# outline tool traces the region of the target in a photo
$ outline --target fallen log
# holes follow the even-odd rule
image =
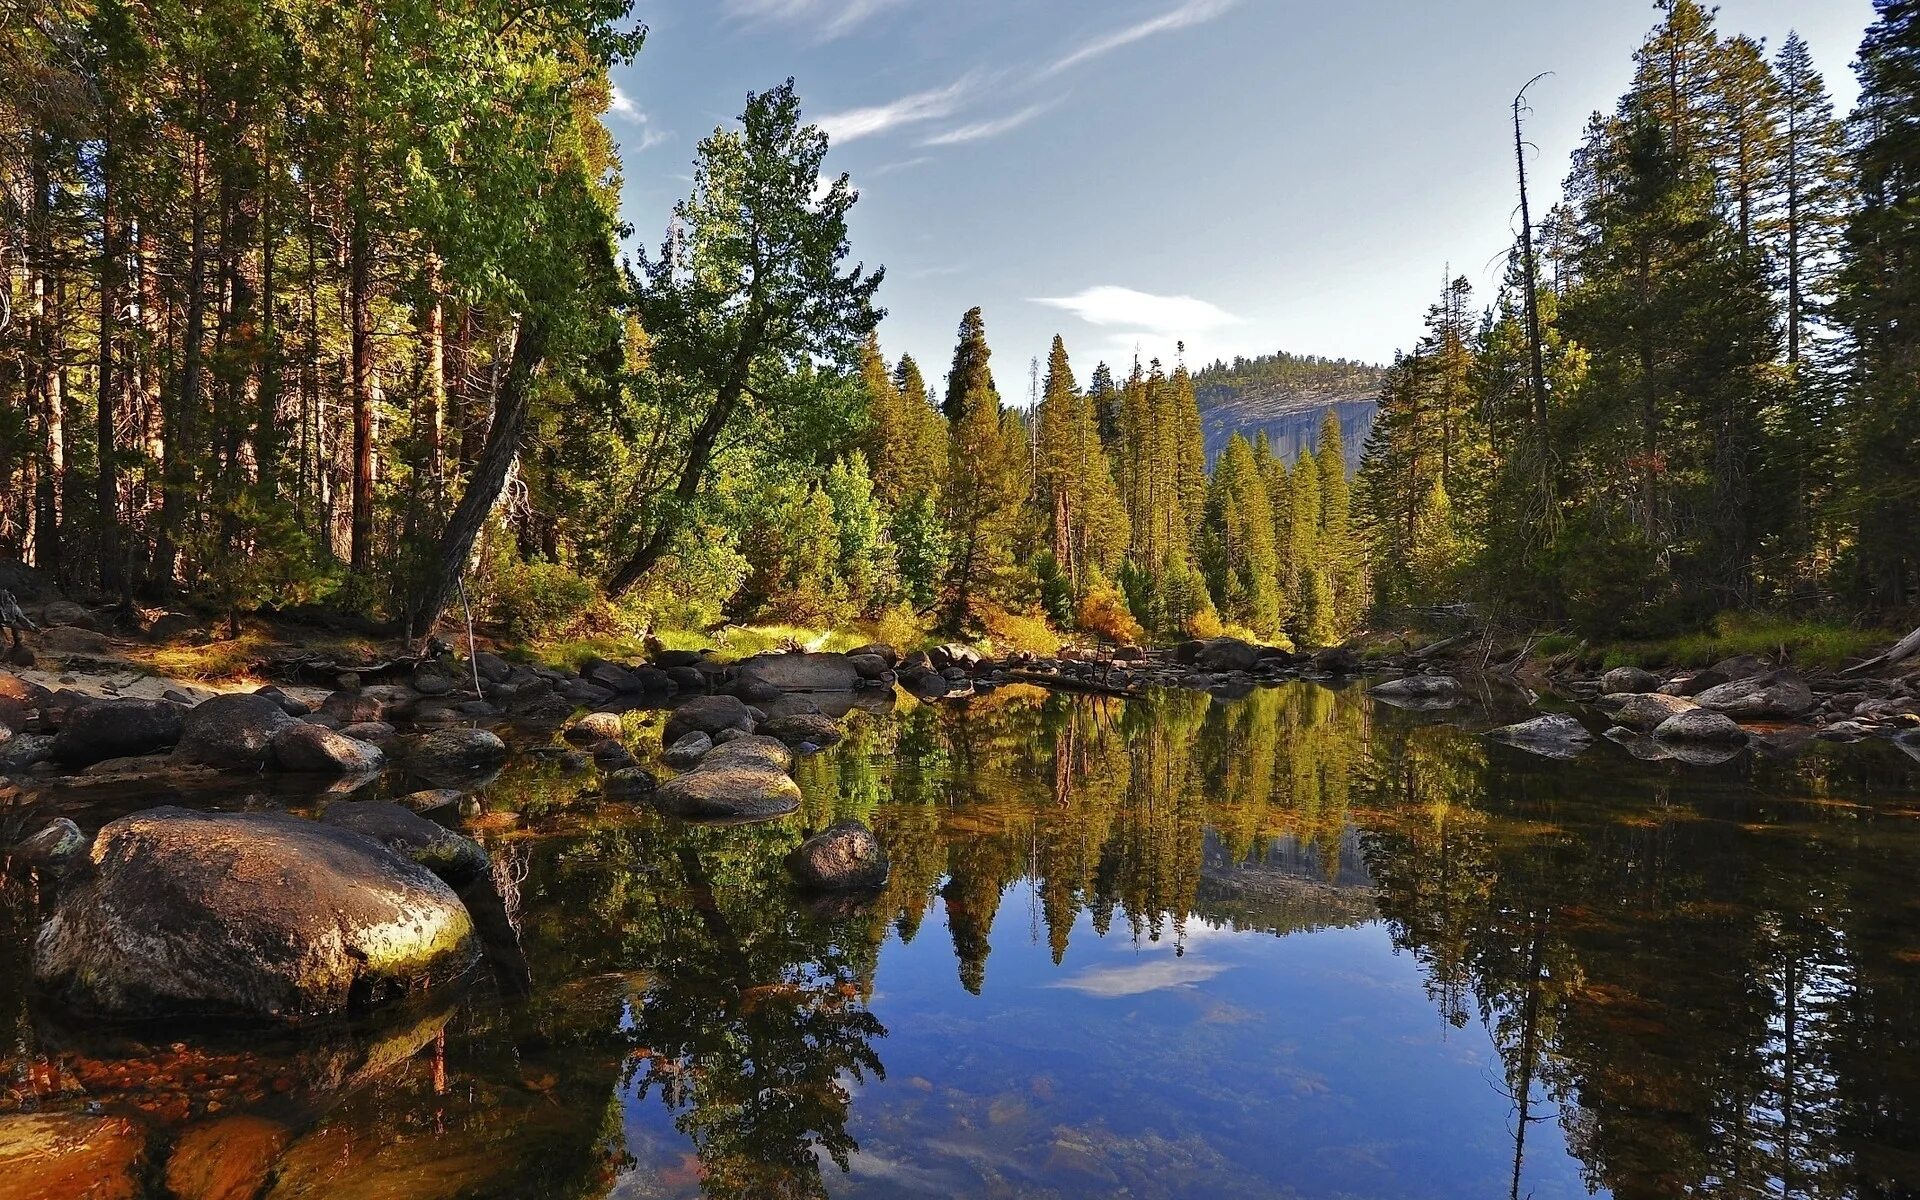
[[[1843,670],[1841,675],[1855,675],[1878,667],[1895,665],[1920,652],[1920,628],[1917,628],[1893,646],[1890,650],[1883,654]]]

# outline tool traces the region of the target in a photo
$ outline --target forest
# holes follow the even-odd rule
[[[1467,604],[1514,626],[1629,638],[1696,628],[1725,611],[1784,609],[1851,621],[1909,610],[1920,582],[1920,322],[1908,318],[1920,150],[1904,132],[1920,108],[1920,4],[1884,0],[1859,52],[1860,106],[1843,120],[1798,36],[1771,54],[1691,0],[1663,2],[1625,97],[1591,120],[1558,204],[1518,224],[1504,284],[1484,307],[1456,280],[1387,372],[1360,470],[1350,479],[1336,419],[1296,462],[1241,436],[1208,463],[1200,418],[1211,383],[1240,375],[1279,385],[1366,373],[1358,363],[1282,355],[1189,371],[1184,362],[1074,363],[1060,337],[1031,367],[1028,403],[1009,402],[995,379],[983,312],[964,313],[945,378],[879,344],[884,272],[855,256],[846,219],[858,197],[788,81],[747,97],[739,119],[700,142],[691,188],[657,246],[623,259],[609,71],[641,54],[645,33],[618,0],[326,4],[308,0],[220,0],[197,8],[107,0],[8,0],[0,56],[0,551],[62,590],[242,617],[323,607],[421,637],[459,601],[521,638],[629,635],[741,622],[869,629],[907,642],[936,629],[1023,647],[1079,635],[1125,643],[1231,632],[1309,647]]]

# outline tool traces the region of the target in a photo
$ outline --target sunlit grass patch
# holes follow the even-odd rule
[[[1609,668],[1619,666],[1664,667],[1703,667],[1742,654],[1785,659],[1804,668],[1833,669],[1867,658],[1898,638],[1892,631],[1860,628],[1811,619],[1788,619],[1748,613],[1727,613],[1715,618],[1707,630],[1655,641],[1612,644],[1604,649],[1601,665]]]

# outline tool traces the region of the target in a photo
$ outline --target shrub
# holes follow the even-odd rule
[[[981,605],[980,613],[987,639],[996,653],[1023,651],[1044,656],[1057,654],[1062,643],[1060,635],[1040,616],[1010,612],[995,605]]]
[[[1088,583],[1075,612],[1075,623],[1079,629],[1119,645],[1136,646],[1145,638],[1145,631],[1134,617],[1122,592],[1096,571],[1090,573]]]
[[[538,562],[511,562],[497,569],[492,579],[489,597],[491,614],[510,636],[522,638],[546,638],[562,636],[580,627],[595,609],[599,596],[594,585],[558,563]]]

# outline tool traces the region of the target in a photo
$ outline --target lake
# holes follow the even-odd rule
[[[127,1115],[150,1133],[155,1162],[197,1138],[226,1163],[259,1162],[271,1197],[1578,1197],[1886,1197],[1920,1192],[1920,765],[1888,742],[1810,746],[1791,758],[1749,750],[1717,766],[1641,760],[1604,740],[1572,762],[1543,759],[1477,735],[1511,711],[1408,712],[1375,704],[1361,690],[1298,682],[1233,699],[1179,692],[1126,701],[1010,688],[960,701],[852,715],[847,742],[799,765],[805,808],[785,822],[699,828],[597,798],[595,778],[529,752],[481,789],[462,826],[490,849],[524,953],[529,995],[504,970],[428,1007],[290,1038],[248,1038],[229,1031],[76,1030],[30,1002],[24,964],[40,901],[16,878],[0,903],[0,1010],[8,1024],[6,1109]],[[886,892],[868,903],[808,900],[794,893],[781,860],[806,832],[850,816],[872,824],[894,864]],[[112,815],[177,797],[65,793],[12,821],[11,836],[65,812],[90,832]],[[322,797],[239,792],[189,798],[206,807],[317,807]]]

